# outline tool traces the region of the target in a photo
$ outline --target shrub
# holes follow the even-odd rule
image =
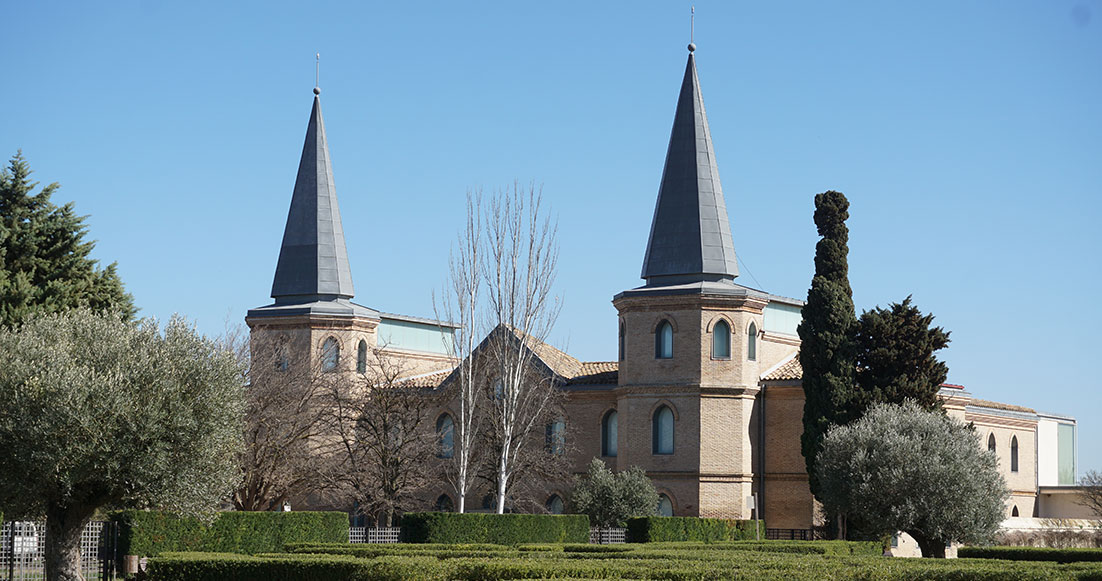
[[[958,549],[958,557],[1026,561],[1052,561],[1064,563],[1088,561],[1097,562],[1102,562],[1102,549],[1084,548],[1048,548],[993,546],[991,547],[962,547]]]
[[[114,513],[110,517],[119,524],[118,555],[152,556],[171,551],[208,551],[220,553],[252,553],[281,551],[286,543],[303,542],[348,542],[348,526],[347,514],[338,512],[220,512],[209,527],[197,519],[156,511],[127,510]]]
[[[523,543],[587,543],[589,535],[589,520],[585,515],[550,515],[423,512],[403,515],[401,527],[401,541],[413,543],[492,543],[513,545]]]
[[[687,517],[638,517],[627,520],[627,541],[640,543],[670,541],[702,541],[707,542],[749,540],[755,540],[755,521],[726,519]],[[765,522],[760,520],[760,535],[764,536]]]

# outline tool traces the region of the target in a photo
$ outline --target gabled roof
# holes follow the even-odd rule
[[[790,355],[762,373],[761,378],[762,381],[773,381],[802,380],[802,367],[799,360],[798,352],[795,352]]]
[[[730,281],[739,275],[729,222],[692,50],[691,46],[678,101],[641,277],[647,280],[647,287],[702,281]]]
[[[272,288],[271,294],[277,304],[304,303],[353,298],[354,292],[319,98],[316,90]]]

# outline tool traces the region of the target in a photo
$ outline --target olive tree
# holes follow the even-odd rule
[[[0,477],[0,503],[10,515],[46,518],[46,569],[48,581],[81,580],[79,543],[81,531],[97,509],[104,507],[156,507],[194,515],[212,510],[232,489],[238,477],[237,454],[241,439],[242,375],[233,355],[201,336],[181,318],[173,317],[162,333],[155,321],[125,322],[120,316],[76,310],[61,314],[33,315],[15,329],[0,329]]]
[[[938,411],[925,411],[911,400],[900,404],[876,404],[859,420],[847,425],[833,427],[826,435],[816,464],[820,485],[820,499],[828,513],[858,518],[866,531],[883,537],[902,530],[916,539],[925,557],[944,557],[946,544],[950,542],[978,543],[991,539],[1004,517],[1004,504],[1009,494],[1002,476],[998,473],[996,456],[980,446],[979,437],[971,427]]]
[[[578,480],[571,498],[574,512],[589,515],[592,525],[602,527],[623,527],[628,518],[655,515],[659,499],[659,495],[650,479],[646,475],[642,468],[633,467],[624,472],[614,473],[598,458],[594,458],[589,465],[586,476]]]

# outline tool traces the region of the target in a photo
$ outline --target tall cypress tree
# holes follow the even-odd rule
[[[28,179],[32,172],[20,152],[11,159],[8,167],[0,171],[0,326],[15,326],[32,312],[55,312],[81,307],[114,312],[125,318],[132,318],[136,311],[132,298],[125,290],[113,263],[105,268],[99,268],[96,260],[89,258],[95,242],[83,240],[86,233],[85,217],[76,215],[71,202],[59,207],[49,200],[58,187],[55,182],[33,193],[38,184]]]
[[[940,408],[938,393],[948,374],[948,366],[933,355],[949,344],[949,333],[940,327],[932,327],[933,315],[923,313],[912,304],[910,295],[901,303],[893,303],[886,309],[877,307],[862,314],[856,327],[856,362],[859,369],[856,380],[863,398],[861,414],[868,406],[878,402],[899,404],[909,398],[927,410]]]
[[[819,489],[813,466],[824,436],[830,425],[847,423],[857,417],[854,402],[859,399],[855,384],[855,357],[854,332],[856,317],[848,275],[848,200],[841,192],[828,191],[815,196],[814,222],[821,237],[816,247],[814,275],[798,332],[801,339],[800,362],[803,369],[803,386],[805,397],[801,445],[809,476],[812,494]]]

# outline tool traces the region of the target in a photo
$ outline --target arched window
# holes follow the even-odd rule
[[[451,498],[446,494],[442,494],[437,499],[434,506],[434,510],[438,512],[454,512],[454,504]]]
[[[357,352],[357,371],[360,373],[366,373],[367,367],[367,344],[365,340],[361,340],[358,345]]]
[[[673,329],[671,324],[667,321],[662,321],[655,330],[655,357],[660,359],[673,358]]]
[[[713,330],[713,334],[712,357],[716,359],[726,359],[730,358],[731,350],[730,351],[731,338],[730,327],[726,322],[721,320],[714,325]]]
[[[437,454],[438,458],[452,458],[454,455],[454,422],[450,415],[444,414],[437,421],[436,430],[439,446]]]
[[[625,324],[621,321],[619,325],[618,348],[618,360],[623,362],[625,355]]]
[[[1019,456],[1019,448],[1016,436],[1012,436],[1010,447],[1010,456],[1011,472],[1018,472],[1019,468],[1019,464],[1018,460]]]
[[[499,378],[493,382],[492,389],[492,393],[494,401],[502,401],[505,396],[505,388],[502,380]]]
[[[1012,509],[1011,516],[1014,517],[1018,517],[1020,516],[1019,511],[1017,506],[1015,504]]]
[[[673,505],[671,499],[665,494],[659,494],[659,501],[657,507],[657,512],[659,516],[667,516],[665,517],[673,516]]]
[[[549,453],[556,455],[561,455],[565,453],[565,429],[566,425],[564,419],[560,418],[546,426],[546,447]]]
[[[673,454],[674,450],[674,416],[672,410],[668,407],[664,405],[658,408],[654,413],[652,422],[653,428],[653,436],[652,446],[654,454]]]
[[[546,502],[546,509],[551,514],[564,514],[564,504],[562,498],[556,494],[552,494]]]
[[[748,329],[747,348],[747,356],[748,360],[752,361],[756,360],[757,327],[755,323],[751,322]]]
[[[602,420],[602,428],[601,432],[602,444],[602,456],[611,457],[617,456],[618,450],[618,411],[612,410],[606,414]]]
[[[290,363],[288,353],[288,341],[286,337],[280,337],[276,345],[274,363],[275,369],[280,372],[287,371]]]
[[[996,441],[995,437],[993,433],[990,433],[988,440],[988,444],[987,444],[989,452],[996,453]]]
[[[339,365],[340,349],[339,344],[334,337],[329,337],[323,342],[321,361],[323,371],[331,372],[337,370]]]

